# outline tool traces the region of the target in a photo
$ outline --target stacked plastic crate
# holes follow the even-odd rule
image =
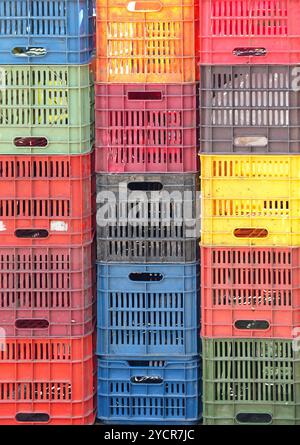
[[[299,290],[300,245],[299,228],[300,217],[299,196],[300,163],[299,98],[299,65],[300,61],[299,2],[294,0],[236,1],[202,0],[200,14],[201,104],[201,162],[203,203],[202,238],[202,309],[204,417],[205,424],[295,424],[300,422],[299,403],[299,348],[294,337],[299,335],[300,313]]]
[[[200,417],[200,372],[198,351],[199,329],[199,288],[198,241],[195,234],[189,235],[190,224],[196,217],[196,194],[198,187],[197,138],[197,106],[198,86],[196,82],[195,31],[198,18],[198,7],[192,0],[129,1],[97,0],[97,34],[96,131],[97,217],[98,355],[98,416],[103,422],[120,423],[195,423]]]
[[[93,83],[89,65],[93,49],[92,2],[88,0],[9,0],[0,2],[0,273],[1,290],[0,311],[1,344],[0,363],[0,424],[92,424],[95,416],[93,352],[94,306],[92,247],[93,234],[92,205],[92,164],[91,151],[93,140]]]

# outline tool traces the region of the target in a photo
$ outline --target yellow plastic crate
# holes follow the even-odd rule
[[[122,83],[172,83],[193,82],[199,78],[199,69],[196,61],[198,34],[199,8],[198,0],[116,0],[97,0],[97,71],[96,78],[97,82]]]
[[[300,156],[242,155],[201,155],[202,221],[202,228],[201,243],[205,246],[215,245],[224,246],[300,246]]]

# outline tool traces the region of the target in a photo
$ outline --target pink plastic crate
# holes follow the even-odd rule
[[[96,96],[96,172],[122,173],[167,172],[196,172],[198,168],[198,137],[197,133],[198,127],[197,109],[198,105],[198,83],[189,84],[99,84],[95,86]]]
[[[45,337],[76,337],[92,333],[94,329],[95,282],[94,267],[94,252],[93,243],[80,247],[67,247],[45,248],[30,247],[0,248],[0,308],[1,318],[0,327],[4,330],[6,337],[22,338]]]
[[[298,0],[201,0],[200,5],[200,64],[223,64],[227,65],[246,64],[296,64],[300,62],[300,9]]]

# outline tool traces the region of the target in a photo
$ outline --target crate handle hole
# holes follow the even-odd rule
[[[166,362],[162,360],[155,361],[139,360],[129,360],[127,362],[130,367],[164,367],[166,364]]]
[[[139,273],[138,272],[134,273],[130,273],[129,275],[129,279],[132,281],[152,282],[157,282],[162,280],[163,279],[163,275],[160,273],[151,273],[143,272]]]
[[[266,147],[268,144],[268,138],[261,136],[239,136],[241,137],[236,137],[234,140],[234,145],[236,146],[249,147]]]
[[[131,380],[131,383],[138,384],[162,384],[164,379],[158,376],[132,376],[130,380]]]
[[[127,10],[130,12],[158,12],[162,9],[162,5],[160,1],[130,1],[127,6]]]
[[[18,238],[23,238],[27,239],[29,238],[33,239],[38,238],[46,238],[50,235],[49,234],[48,230],[42,229],[17,229],[15,232],[15,236]]]
[[[127,188],[131,191],[159,191],[163,189],[163,184],[159,182],[129,182]]]
[[[128,100],[140,100],[145,101],[162,100],[162,93],[158,91],[130,91],[127,96]]]
[[[237,320],[234,325],[236,329],[245,330],[265,330],[269,329],[270,325],[268,321],[266,320]]]
[[[264,56],[268,53],[267,52],[266,48],[262,47],[258,48],[248,47],[238,47],[233,50],[233,55],[240,57],[247,56],[255,56],[261,57],[259,56]]]
[[[15,147],[39,147],[43,148],[48,146],[48,139],[44,137],[18,137],[14,139],[14,143]]]
[[[43,57],[47,55],[47,51],[46,48],[42,47],[15,47],[14,49],[13,47],[12,54],[16,57]]]
[[[15,418],[16,418],[16,421],[21,422],[47,422],[50,420],[50,416],[48,414],[44,413],[18,413]]]
[[[260,423],[264,424],[271,423],[272,421],[272,415],[267,413],[240,413],[236,415],[236,420],[240,423]]]
[[[266,238],[268,235],[268,231],[267,229],[259,228],[255,229],[251,228],[238,228],[234,230],[234,236],[237,238]]]
[[[17,319],[15,323],[15,327],[18,329],[47,329],[49,326],[49,321],[45,319]]]

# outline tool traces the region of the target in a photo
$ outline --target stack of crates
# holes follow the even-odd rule
[[[97,220],[97,263],[98,315],[97,319],[98,389],[98,417],[105,423],[137,423],[185,424],[197,422],[200,416],[199,309],[200,271],[198,261],[198,243],[196,231],[190,226],[196,218],[196,199],[198,187],[197,136],[199,118],[197,113],[199,89],[195,45],[195,33],[198,21],[198,3],[191,0],[132,1],[128,0],[97,0],[97,60],[95,94],[96,126]]]
[[[9,0],[0,2],[0,263],[1,298],[0,303],[0,424],[91,424],[95,419],[93,341],[94,319],[93,260],[92,249],[93,233],[92,184],[93,106],[93,82],[90,65],[93,48],[93,31],[92,2],[88,0]]]
[[[299,286],[300,282],[300,119],[299,83],[300,63],[300,9],[298,0],[240,0],[236,1],[202,0],[200,12],[200,48],[201,78],[200,97],[202,213],[202,318],[204,423],[209,424],[300,424],[300,400],[299,385],[300,359],[298,342],[300,322]]]

